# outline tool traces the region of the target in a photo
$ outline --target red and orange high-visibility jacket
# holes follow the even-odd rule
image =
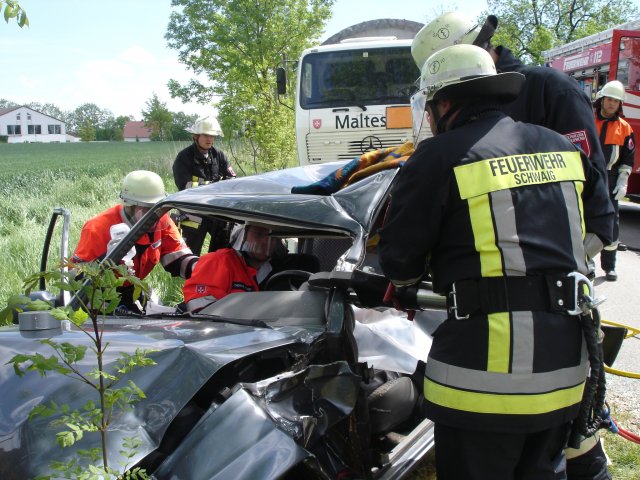
[[[614,176],[617,177],[619,168],[624,165],[632,168],[634,163],[635,147],[634,133],[629,123],[617,114],[611,118],[605,118],[601,116],[600,112],[595,112],[595,119],[596,127],[604,155],[606,165],[610,177]]]
[[[164,268],[173,275],[188,278],[198,257],[194,256],[183,240],[174,222],[165,214],[158,221],[153,231],[142,236],[135,245],[137,255],[133,258],[135,274],[138,278],[143,279],[150,273],[156,264],[161,263]],[[133,226],[125,214],[122,205],[116,205],[86,221],[83,227],[80,238],[72,259],[76,263],[100,260],[106,256],[107,246],[110,240],[110,226],[123,223]]]
[[[231,293],[258,291],[259,289],[256,278],[257,270],[247,264],[241,253],[232,248],[224,248],[204,255],[200,258],[190,278],[186,280],[183,288],[184,300],[189,311],[195,312]]]

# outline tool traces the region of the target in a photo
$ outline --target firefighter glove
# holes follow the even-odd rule
[[[619,168],[618,177],[614,188],[612,192],[616,201],[620,201],[626,196],[628,179],[631,172],[631,167],[624,165]]]
[[[107,245],[107,250],[106,255],[108,256],[115,248],[119,243],[126,235],[130,229],[127,224],[121,223],[123,224],[112,225],[110,229],[111,239]],[[136,251],[133,245],[130,250],[123,256],[124,263],[128,265],[133,264],[132,260],[135,255]]]

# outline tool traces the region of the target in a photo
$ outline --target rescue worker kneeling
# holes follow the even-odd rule
[[[195,266],[192,276],[185,283],[183,289],[186,310],[195,313],[231,293],[258,291],[260,282],[271,272],[271,266],[269,262],[278,244],[278,240],[271,238],[269,229],[258,225],[249,225],[235,228],[231,236],[232,248],[225,248],[203,255]]]
[[[86,221],[82,229],[79,242],[72,257],[72,262],[78,263],[104,259],[113,249],[133,225],[143,217],[154,204],[166,196],[164,184],[160,176],[153,172],[142,170],[129,172],[124,178],[120,195],[121,203],[110,208]],[[193,266],[198,259],[186,245],[176,226],[169,216],[165,214],[149,227],[148,233],[139,238],[135,245],[125,257],[131,259],[131,267],[138,278],[144,279],[159,262],[163,268],[174,276],[189,277]],[[133,297],[133,287],[128,285],[119,288],[121,299],[120,305],[133,312],[140,313],[138,304]]]
[[[429,125],[434,136],[421,141],[396,178],[384,224],[380,231],[379,260],[384,273],[397,287],[410,286],[431,274],[434,291],[449,297],[449,317],[434,333],[425,372],[424,391],[427,417],[434,421],[437,476],[439,480],[536,479],[566,479],[563,451],[571,421],[577,416],[587,373],[587,358],[579,316],[569,312],[576,308],[576,281],[588,273],[584,243],[585,235],[598,237],[597,245],[610,242],[612,210],[602,178],[585,155],[563,136],[545,128],[514,121],[499,111],[499,104],[516,99],[525,78],[519,73],[498,73],[489,53],[477,46],[455,45],[436,52],[426,60],[421,72],[420,90],[412,99],[413,119]],[[517,175],[544,172],[530,183],[517,183]],[[418,136],[426,125],[417,125],[414,129]]]

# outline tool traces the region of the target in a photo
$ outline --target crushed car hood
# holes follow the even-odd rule
[[[145,393],[147,398],[136,405],[135,409],[114,419],[109,438],[110,462],[115,466],[125,458],[117,458],[124,437],[137,435],[142,441],[133,460],[137,460],[156,448],[169,424],[186,404],[215,373],[234,360],[289,345],[295,351],[296,346],[304,347],[322,332],[322,328],[286,326],[274,328],[260,328],[204,321],[189,321],[169,319],[136,321],[111,319],[105,326],[105,337],[110,343],[105,355],[106,371],[112,370],[119,352],[133,354],[137,348],[154,350],[150,355],[157,365],[134,370],[127,378],[133,380]],[[30,478],[43,473],[52,460],[63,460],[66,455],[72,456],[72,449],[61,449],[55,442],[55,432],[48,426],[50,419],[40,418],[28,419],[29,412],[35,405],[54,401],[58,405],[68,404],[72,410],[79,408],[91,399],[96,400],[96,392],[86,385],[54,373],[44,380],[34,371],[27,372],[24,377],[18,377],[7,363],[14,355],[22,353],[40,353],[47,358],[54,353],[50,347],[42,344],[28,332],[22,332],[16,327],[0,327],[0,390],[2,394],[0,405],[0,478],[7,480]],[[86,335],[74,329],[51,339],[55,341],[88,345]],[[80,448],[98,447],[99,435],[88,435],[78,444]],[[94,366],[89,359],[79,364],[80,370],[88,370]]]

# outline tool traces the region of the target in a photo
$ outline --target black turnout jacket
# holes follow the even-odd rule
[[[504,277],[504,284],[512,277],[563,278],[570,272],[588,273],[582,239],[585,231],[597,234],[605,244],[610,243],[613,212],[604,181],[586,156],[562,135],[540,126],[517,122],[497,110],[475,108],[460,111],[451,130],[422,141],[396,177],[377,252],[384,274],[397,284],[409,284],[421,278],[429,266],[435,292],[448,294],[453,283],[467,279],[476,281]],[[425,372],[426,416],[437,423],[470,430],[525,433],[565,424],[577,416],[587,372],[587,360],[579,320],[563,311],[512,311],[489,313],[475,312],[465,319],[448,318],[434,333]]]
[[[177,155],[173,165],[173,174],[176,185],[179,190],[183,190],[191,187],[195,184],[200,185],[214,182],[224,179],[230,178],[235,176],[225,155],[222,151],[218,150],[213,147],[208,151],[209,157],[205,158],[193,142],[192,144],[181,151]]]

